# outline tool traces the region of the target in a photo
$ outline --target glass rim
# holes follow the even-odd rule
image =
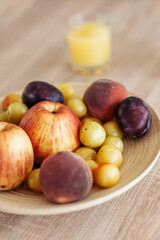
[[[86,13],[78,12],[76,13],[75,13],[69,16],[66,22],[66,27],[69,29],[76,26],[81,25],[85,23],[89,23],[89,22],[102,24],[107,25],[109,25],[109,23],[107,15],[103,14],[99,12]]]

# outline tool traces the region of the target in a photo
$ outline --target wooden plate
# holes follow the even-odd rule
[[[43,194],[37,194],[32,192],[28,189],[27,185],[24,185],[20,188],[16,190],[12,191],[8,191],[0,192],[0,211],[12,213],[16,214],[31,215],[49,215],[66,213],[84,209],[97,205],[114,198],[127,191],[141,180],[151,169],[156,162],[158,158],[160,151],[160,122],[158,117],[152,108],[150,106],[150,110],[152,115],[152,123],[150,131],[143,137],[139,139],[133,140],[128,139],[124,139],[124,144],[123,163],[120,169],[121,177],[119,183],[113,187],[104,189],[98,187],[94,187],[88,196],[84,199],[77,202],[62,205],[54,204],[47,200]],[[86,88],[86,86],[76,83],[75,87],[79,93],[76,95],[82,96]]]

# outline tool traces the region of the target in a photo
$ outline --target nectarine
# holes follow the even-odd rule
[[[50,200],[55,203],[66,203],[76,201],[81,199],[85,197],[90,191],[92,186],[93,180],[91,171],[85,160],[77,154],[70,152],[58,152],[58,153],[51,155],[44,160],[41,166],[40,171],[40,183],[42,191],[46,197]]]
[[[103,121],[107,121],[111,120],[115,117],[116,111],[119,105],[127,96],[127,92],[125,87],[121,84],[112,80],[102,79],[103,80],[94,81],[96,82],[92,83],[90,87],[88,87],[84,94],[83,99],[84,102],[87,106],[89,115],[93,116]]]

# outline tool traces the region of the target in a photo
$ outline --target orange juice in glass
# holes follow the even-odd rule
[[[92,73],[100,72],[106,68],[107,68],[110,62],[111,54],[111,35],[110,28],[107,22],[102,18],[98,17],[94,15],[87,17],[81,14],[77,14],[71,18],[68,25],[67,38],[69,46],[71,58],[72,66],[74,70],[82,72],[89,72],[87,73],[94,72]]]

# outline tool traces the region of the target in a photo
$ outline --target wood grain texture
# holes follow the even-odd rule
[[[29,82],[36,79],[44,80],[56,84],[69,81],[75,83],[84,82],[88,84],[100,78],[107,78],[115,80],[125,85],[129,91],[134,93],[146,100],[153,108],[160,117],[160,110],[159,97],[160,89],[160,46],[159,42],[160,36],[160,30],[159,26],[160,16],[160,0],[130,0],[115,0],[111,1],[107,0],[84,0],[80,1],[66,0],[57,1],[53,0],[32,0],[24,1],[16,0],[10,1],[6,0],[0,2],[0,96],[21,89]],[[47,239],[73,239],[78,240],[83,239],[122,240],[127,239],[148,240],[152,239],[156,240],[160,240],[160,164],[159,160],[150,173],[137,185],[126,193],[108,202],[84,211],[80,211],[73,213],[60,215],[35,217],[31,216],[20,216],[4,213],[0,213],[0,239],[18,239],[32,239],[36,240]],[[79,11],[86,12],[99,11],[107,15],[112,27],[113,41],[113,54],[111,67],[109,71],[103,74],[94,76],[83,76],[72,73],[69,67],[69,60],[65,37],[65,29],[66,19],[72,14]]]

